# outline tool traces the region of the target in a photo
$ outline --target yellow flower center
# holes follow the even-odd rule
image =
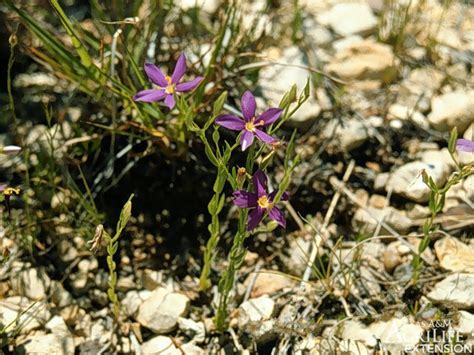
[[[255,130],[255,126],[253,120],[248,122],[245,125],[245,129],[250,132],[254,132]]]
[[[173,94],[175,91],[175,86],[171,81],[171,77],[169,76],[165,76],[165,78],[168,84],[165,89],[165,92],[168,94]]]
[[[268,209],[272,207],[272,203],[271,203],[266,195],[264,195],[260,197],[257,202],[259,206],[260,207],[264,209]]]
[[[245,129],[250,132],[255,132],[256,127],[265,125],[264,124],[264,121],[262,120],[255,122],[256,117],[252,117],[252,119],[245,124]]]

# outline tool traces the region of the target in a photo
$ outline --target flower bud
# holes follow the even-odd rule
[[[11,47],[13,47],[17,45],[18,41],[16,34],[17,33],[14,33],[10,35],[9,39],[9,43]]]

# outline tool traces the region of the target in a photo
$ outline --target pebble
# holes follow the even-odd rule
[[[139,291],[133,290],[126,293],[125,297],[122,299],[121,303],[123,307],[126,314],[133,317],[135,316],[140,306],[144,301],[150,297],[152,291],[144,290]]]
[[[204,322],[197,322],[191,319],[184,318],[180,317],[178,320],[178,325],[179,329],[189,337],[196,343],[201,343],[205,341],[206,332]]]
[[[474,90],[468,91],[459,90],[434,97],[431,103],[432,111],[428,116],[428,120],[433,127],[439,131],[446,132],[457,126],[459,134],[462,134],[474,120]]]
[[[51,282],[50,278],[47,274],[43,269],[29,268],[30,269],[20,270],[11,281],[12,288],[17,294],[25,296],[33,300],[41,300],[46,299],[48,290],[50,286]]]
[[[286,267],[288,273],[294,275],[301,276],[306,268],[308,257],[308,251],[312,243],[312,240],[306,240],[302,238],[292,238],[289,243],[287,250],[287,255],[282,256],[282,259]]]
[[[347,2],[343,3],[337,4],[328,11],[318,16],[318,21],[324,24],[328,24],[339,36],[346,36],[358,34],[361,35],[370,35],[375,29],[378,22],[371,9],[366,3],[355,3]]]
[[[371,331],[363,324],[359,321],[353,320],[348,320],[343,323],[342,333],[341,335],[342,339],[356,341],[360,341],[369,346],[373,347],[377,344],[377,340]]]
[[[31,331],[40,327],[45,324],[52,317],[45,303],[39,302],[31,302],[20,296],[15,296],[0,300],[0,323],[7,328],[3,330],[7,333],[15,330],[18,324],[18,329],[21,334],[27,334]]]
[[[383,256],[383,260],[384,266],[386,271],[390,273],[399,265],[402,263],[402,259],[396,247],[390,244],[384,252]]]
[[[391,352],[389,353],[398,354],[403,351],[407,347],[413,347],[419,343],[424,333],[424,329],[419,325],[410,321],[408,317],[404,317],[402,318],[394,318],[388,321],[381,321],[373,323],[368,327],[370,331],[381,343],[383,348]]]
[[[159,335],[145,342],[141,346],[141,350],[142,354],[147,355],[155,354],[166,355],[182,355],[182,353],[174,344],[170,337],[163,336]]]
[[[74,343],[72,342],[72,338],[65,338],[62,336],[54,334],[46,334],[44,335],[34,335],[27,338],[26,341],[18,345],[16,349],[17,353],[32,354],[48,354],[67,355],[74,354]]]
[[[441,267],[446,270],[457,272],[465,272],[474,274],[474,245],[468,245],[460,241],[453,237],[446,237],[437,241],[434,246],[436,254],[440,262]]]
[[[303,54],[298,47],[290,47],[285,49],[280,53],[279,49],[276,55],[272,53],[267,56],[279,63],[287,63],[290,65],[270,65],[262,68],[259,73],[259,82],[265,97],[269,102],[269,106],[277,106],[286,92],[290,89],[291,85],[296,84],[299,93],[303,90],[311,74],[308,70],[304,69],[298,66],[307,66]],[[304,129],[314,121],[320,114],[321,108],[315,99],[311,97],[298,110],[287,123],[297,128]]]
[[[357,209],[353,217],[353,224],[364,226],[367,233],[373,233],[376,229],[379,222],[377,221],[382,221],[398,232],[404,234],[412,225],[412,221],[406,215],[405,211],[401,211],[389,206],[383,209],[371,207],[361,208]],[[382,227],[382,232],[386,229]]]
[[[458,314],[457,324],[453,326],[454,330],[461,334],[465,336],[473,336],[474,334],[474,314],[470,313],[466,311],[459,311]]]
[[[433,303],[441,303],[447,306],[463,309],[470,309],[474,308],[474,275],[465,273],[456,273],[446,277],[445,279],[437,283],[432,290],[427,296]]]
[[[322,134],[325,139],[333,139],[334,145],[337,149],[346,152],[353,150],[361,146],[369,137],[368,129],[363,121],[353,118],[346,120],[342,123],[338,120],[331,120],[325,127]]]
[[[445,183],[450,173],[450,167],[440,161],[431,161],[430,163],[419,161],[414,161],[397,168],[390,176],[386,185],[386,191],[392,190],[396,194],[400,195],[406,198],[419,203],[428,202],[430,191],[428,187],[424,183],[421,175],[421,171],[424,170],[431,176],[438,186],[440,186]]]
[[[271,294],[284,289],[293,287],[295,284],[295,282],[287,276],[282,274],[276,273],[271,270],[263,270],[265,269],[259,271],[256,276],[255,273],[251,273],[248,277],[244,283],[244,286],[248,286],[254,279],[255,281],[249,297],[254,298],[267,294]]]
[[[179,317],[185,317],[189,310],[190,300],[183,294],[175,292],[171,292],[165,288],[157,287],[139,308],[137,317],[136,318],[139,323],[157,334],[165,334],[174,330],[177,326]]]
[[[275,326],[275,320],[271,318],[275,310],[275,302],[268,296],[265,295],[260,297],[248,300],[239,306],[238,321],[239,327],[249,333],[255,340],[259,344],[265,343],[276,337]]]
[[[331,63],[326,66],[326,70],[331,74],[337,76],[343,80],[347,81],[358,80],[377,80],[387,84],[396,78],[398,72],[397,68],[399,64],[399,60],[394,55],[390,46],[378,43],[371,40],[365,40],[348,46],[342,50],[337,52]]]

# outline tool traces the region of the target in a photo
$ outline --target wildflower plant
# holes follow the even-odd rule
[[[116,293],[117,278],[116,265],[114,257],[118,250],[118,241],[131,216],[133,194],[132,194],[121,210],[120,216],[117,224],[115,233],[113,237],[105,231],[102,225],[97,226],[94,237],[90,242],[92,251],[96,251],[104,241],[107,245],[107,263],[109,270],[109,287],[107,291],[107,294],[112,306],[112,311],[115,323],[118,323],[120,312],[120,302]]]
[[[227,97],[225,93],[216,101],[211,119],[201,128],[193,121],[190,128],[199,135],[204,144],[207,157],[217,170],[216,180],[213,188],[214,194],[208,206],[208,210],[211,216],[211,222],[209,226],[210,237],[204,252],[203,265],[200,278],[200,287],[204,290],[211,286],[210,277],[212,264],[221,233],[219,219],[219,215],[225,204],[226,198],[224,187],[227,182],[233,191],[233,204],[239,207],[237,225],[228,256],[228,266],[221,276],[218,284],[219,298],[214,319],[217,330],[222,331],[227,327],[228,305],[238,271],[246,255],[244,242],[256,232],[272,232],[277,226],[286,227],[286,221],[282,212],[276,205],[280,202],[288,199],[287,189],[290,183],[292,172],[299,162],[299,156],[294,154],[294,133],[289,141],[284,155],[283,176],[277,188],[269,192],[267,186],[268,178],[266,172],[283,144],[275,137],[271,135],[309,98],[309,82],[298,97],[295,85],[285,94],[278,108],[270,108],[257,117],[255,99],[251,91],[246,91],[242,97],[241,105],[243,118],[226,114],[219,114]],[[246,152],[246,163],[244,167],[231,166],[230,161],[232,155],[239,146]],[[232,146],[228,141],[221,142],[219,127],[240,132]],[[266,225],[260,224],[267,214],[271,222]],[[207,138],[207,130],[212,130],[212,144]]]
[[[446,195],[451,188],[464,180],[468,176],[474,172],[474,161],[466,165],[461,164],[456,157],[456,150],[461,151],[474,152],[474,142],[463,139],[457,139],[457,130],[455,127],[451,132],[448,144],[448,150],[456,166],[456,170],[448,179],[444,186],[438,186],[432,177],[425,171],[421,172],[423,181],[430,191],[428,207],[430,211],[430,217],[427,218],[423,226],[423,238],[418,247],[418,254],[415,255],[412,263],[414,271],[411,284],[416,285],[420,275],[422,264],[422,260],[421,255],[428,247],[431,240],[430,236],[437,229],[434,223],[436,217],[443,209],[445,203]]]

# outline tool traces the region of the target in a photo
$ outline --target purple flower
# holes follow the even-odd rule
[[[217,117],[215,123],[228,129],[242,132],[240,143],[242,151],[245,151],[253,142],[255,136],[261,141],[267,144],[275,143],[278,140],[263,131],[259,127],[263,128],[275,122],[280,117],[282,110],[278,108],[271,108],[264,112],[260,115],[256,117],[256,105],[255,98],[250,91],[245,91],[241,100],[241,106],[243,119],[233,115],[228,114],[224,114]]]
[[[261,170],[257,170],[253,177],[253,183],[255,191],[254,193],[243,190],[233,192],[234,204],[241,208],[254,208],[249,214],[249,217],[247,223],[247,230],[252,230],[257,227],[257,226],[263,218],[266,212],[268,212],[269,217],[285,229],[286,225],[286,221],[282,213],[278,208],[274,206],[274,199],[278,191],[267,192],[267,178]],[[288,195],[285,191],[281,197],[282,202],[288,200]]]
[[[146,73],[150,81],[154,84],[154,88],[140,91],[134,96],[134,101],[153,102],[164,100],[164,104],[171,109],[175,106],[174,94],[178,92],[187,92],[196,88],[204,78],[198,75],[194,80],[187,82],[179,83],[186,71],[186,58],[183,52],[178,59],[175,68],[171,77],[163,74],[163,72],[156,66],[147,62],[144,67]]]
[[[456,147],[458,151],[469,152],[474,152],[474,141],[469,140],[465,139],[458,139],[457,142]]]

